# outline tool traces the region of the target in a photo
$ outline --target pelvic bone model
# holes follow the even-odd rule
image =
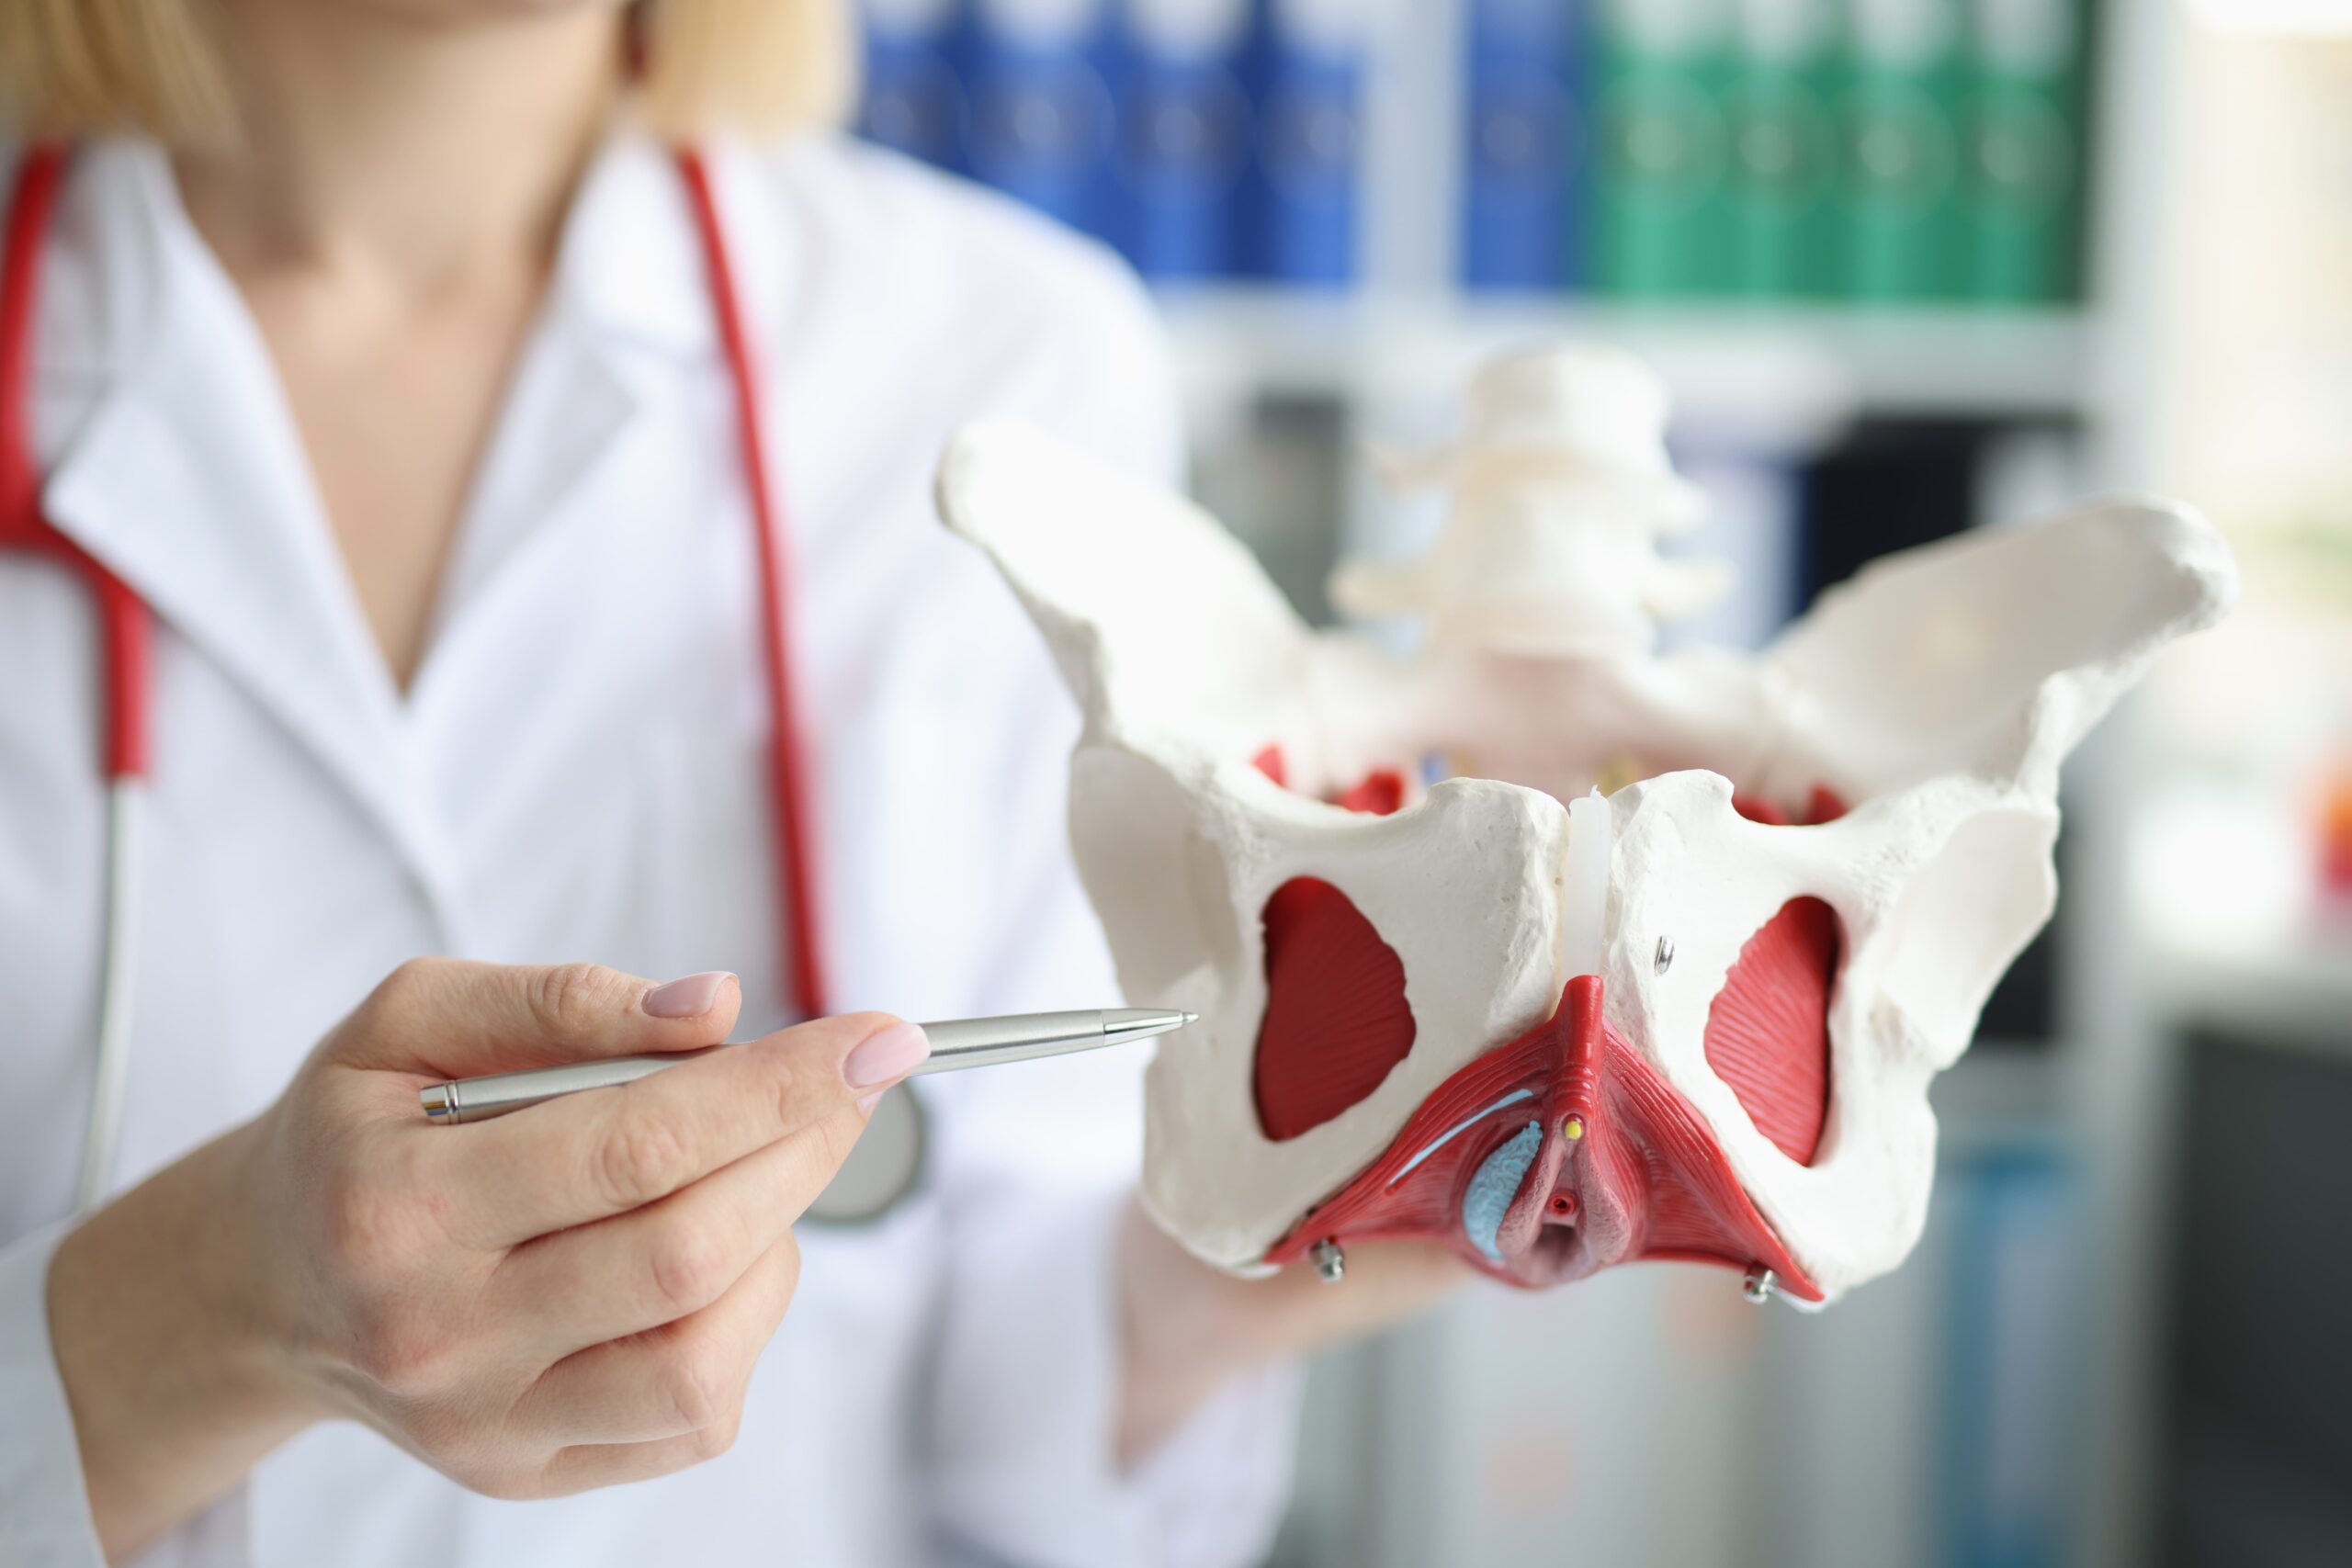
[[[1486,1272],[1527,1286],[1557,1283],[1635,1257],[1715,1261],[1817,1303],[1895,1266],[1920,1233],[1933,1168],[1928,1081],[1963,1051],[1994,982],[2052,911],[2058,764],[2167,638],[2217,619],[2234,591],[2231,558],[2201,518],[2164,502],[2102,503],[2026,528],[1982,532],[1882,560],[1831,592],[1758,658],[1701,649],[1652,657],[1650,621],[1688,606],[1708,584],[1651,547],[1692,504],[1661,454],[1665,397],[1644,369],[1616,357],[1555,351],[1503,363],[1478,381],[1464,439],[1421,468],[1453,484],[1457,507],[1431,556],[1412,569],[1344,573],[1344,598],[1426,615],[1430,636],[1409,661],[1300,623],[1244,548],[1204,513],[1020,426],[982,423],[958,434],[939,480],[947,523],[989,552],[1047,638],[1085,716],[1072,772],[1073,846],[1132,1002],[1195,1010],[1203,1022],[1163,1044],[1148,1077],[1146,1201],[1161,1224],[1204,1259],[1244,1271],[1314,1256],[1329,1273],[1351,1240],[1441,1237]]]

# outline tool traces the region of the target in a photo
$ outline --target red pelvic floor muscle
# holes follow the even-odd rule
[[[1729,1086],[1759,1131],[1792,1160],[1810,1167],[1816,1155],[1830,1100],[1829,999],[1840,960],[1841,934],[1835,912],[1818,897],[1792,899],[1747,940],[1712,1006],[1704,1036],[1704,1052],[1711,1068]]]
[[[1268,1139],[1291,1139],[1320,1125],[1372,1094],[1411,1048],[1417,1028],[1406,998],[1402,961],[1340,890],[1318,879],[1300,877],[1286,882],[1269,898],[1262,914],[1269,999],[1260,1027],[1253,1065],[1253,1087],[1259,1121]]]
[[[1702,1117],[1603,1020],[1599,977],[1570,979],[1552,1020],[1466,1064],[1425,1100],[1380,1157],[1309,1213],[1265,1256],[1276,1265],[1301,1258],[1316,1242],[1412,1237],[1442,1241],[1481,1270],[1523,1287],[1546,1286],[1633,1258],[1673,1258],[1774,1270],[1783,1289],[1810,1301],[1822,1296],[1748,1199]],[[1399,958],[1350,900],[1328,883],[1301,876],[1280,886],[1263,909],[1269,995],[1252,1069],[1256,1105],[1265,1135],[1277,1141],[1301,1135],[1369,1096],[1410,1050],[1415,1032]],[[1826,1005],[1838,964],[1840,935],[1833,911],[1818,899],[1795,899],[1749,939],[1710,1013],[1705,1051],[1762,1133],[1792,1158],[1809,1164],[1817,1151],[1829,1096]],[[1498,1236],[1500,1265],[1480,1252],[1463,1229],[1463,1193],[1483,1161],[1532,1120],[1545,1127],[1542,1150],[1508,1210]],[[1351,810],[1386,815],[1402,804],[1402,775],[1381,769],[1335,800]],[[1808,826],[1843,816],[1847,804],[1827,786],[1815,786],[1801,814]],[[1734,807],[1753,820],[1785,826],[1792,816],[1763,797],[1738,794]],[[1251,758],[1261,773],[1287,786],[1287,764],[1278,743]],[[1523,1089],[1527,1097],[1497,1110],[1497,1102]]]
[[[1604,1021],[1598,976],[1570,979],[1553,1017],[1510,1043],[1471,1060],[1430,1096],[1380,1157],[1309,1213],[1265,1255],[1274,1264],[1296,1260],[1317,1242],[1415,1237],[1445,1242],[1475,1267],[1511,1283],[1532,1287],[1554,1284],[1632,1258],[1673,1258],[1774,1269],[1783,1289],[1810,1301],[1823,1294],[1792,1259],[1743,1190],[1703,1119]],[[1543,1148],[1501,1224],[1499,1265],[1483,1255],[1464,1233],[1460,1210],[1464,1188],[1484,1159],[1532,1120],[1544,1126]],[[1531,1097],[1494,1111],[1440,1145],[1448,1131],[1521,1089]],[[1562,1125],[1572,1118],[1581,1136],[1567,1138]]]

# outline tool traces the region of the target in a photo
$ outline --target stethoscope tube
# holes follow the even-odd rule
[[[33,335],[38,315],[40,254],[66,163],[61,149],[41,147],[28,152],[18,170],[0,260],[0,544],[51,556],[86,581],[97,623],[104,692],[102,774],[106,786],[106,880],[95,1069],[85,1139],[74,1201],[76,1213],[94,1208],[108,1186],[119,1135],[133,1018],[141,855],[150,739],[152,619],[144,603],[110,570],[52,527],[41,510],[29,415]]]
[[[96,617],[103,671],[106,890],[95,1067],[84,1153],[74,1195],[77,1214],[95,1207],[110,1185],[126,1100],[141,908],[141,872],[152,735],[152,615],[144,602],[104,565],[51,525],[43,513],[29,411],[40,256],[67,160],[62,148],[31,149],[20,162],[0,254],[0,546],[51,557],[85,580]],[[773,717],[769,778],[786,998],[806,1017],[823,1012],[827,998],[811,833],[810,780],[792,668],[784,525],[765,459],[764,417],[753,351],[709,172],[697,152],[684,148],[675,155],[708,270],[712,304],[734,391],[743,474],[760,546],[762,649]]]
[[[107,801],[107,888],[96,1058],[83,1157],[75,1191],[74,1211],[78,1215],[96,1208],[109,1186],[126,1099],[140,916],[138,879],[145,822],[146,789],[144,778],[128,773],[110,780]]]
[[[762,384],[713,183],[704,159],[693,149],[682,149],[676,159],[706,261],[713,313],[730,373],[744,481],[752,513],[762,581],[762,649],[773,718],[769,782],[778,911],[786,916],[784,979],[805,1017],[830,1011],[820,922],[817,919],[816,873],[809,825],[810,777],[786,608],[791,592],[783,521],[768,469]]]

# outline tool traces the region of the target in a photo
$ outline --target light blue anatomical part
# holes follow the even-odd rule
[[[1472,1178],[1463,1199],[1462,1218],[1467,1237],[1490,1261],[1502,1262],[1498,1238],[1500,1224],[1511,1201],[1543,1146],[1543,1123],[1530,1121],[1520,1132],[1487,1156]]]

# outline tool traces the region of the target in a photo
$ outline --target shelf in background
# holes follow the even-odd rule
[[[1787,445],[1825,437],[1859,416],[1950,416],[2025,423],[2080,420],[2095,412],[2091,321],[2082,310],[1868,310],[1814,305],[1343,296],[1216,287],[1159,292],[1185,389],[1197,409],[1263,393],[1329,396],[1409,418],[1448,408],[1464,375],[1487,356],[1516,344],[1561,335],[1613,344],[1648,359],[1674,386],[1679,419],[1712,432]]]
[[[2352,1062],[2352,935],[2313,931],[2283,937],[2271,946],[2192,946],[2176,942],[2161,945],[2162,962],[2154,967],[2160,988],[2158,998],[2166,1021],[2176,1028],[2203,1028],[2247,1043],[2275,1045],[2333,1054]]]
[[[1945,1154],[1964,1153],[2028,1134],[2045,1134],[2063,1124],[2065,1118],[2059,1081],[2067,1043],[2056,1041],[2032,1043],[1978,1037],[1952,1066],[1931,1080],[1930,1103],[1941,1129],[1941,1148]]]

